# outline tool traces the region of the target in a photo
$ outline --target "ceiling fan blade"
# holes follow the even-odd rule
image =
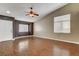
[[[27,17],[29,14],[26,14]]]
[[[33,15],[39,16],[39,14],[35,14]]]
[[[30,11],[28,12],[26,12],[26,16],[29,16],[27,15],[34,17],[35,16],[39,16],[39,14],[38,14],[34,11],[32,7],[30,7]]]

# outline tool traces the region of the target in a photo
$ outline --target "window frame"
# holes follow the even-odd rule
[[[28,32],[30,30],[28,29],[28,24],[19,24],[19,32]],[[20,28],[21,26],[22,28]],[[26,28],[25,28],[26,25]],[[24,31],[21,30],[24,30]],[[24,26],[22,27],[22,26]],[[23,28],[24,27],[24,29]],[[27,30],[26,29],[27,29]]]
[[[54,18],[54,33],[71,33],[70,24],[70,16],[72,15],[69,14],[64,15],[55,17]],[[69,27],[68,25],[69,29],[67,32],[65,28],[64,30],[63,23],[63,22],[69,22]],[[56,23],[60,23],[60,26],[59,24],[60,27],[55,27],[57,26]],[[57,28],[59,29],[57,32]]]

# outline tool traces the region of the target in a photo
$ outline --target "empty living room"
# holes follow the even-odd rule
[[[79,3],[0,3],[0,56],[79,56],[79,25],[78,27],[79,23]]]

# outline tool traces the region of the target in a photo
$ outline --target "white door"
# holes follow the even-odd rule
[[[12,40],[13,36],[13,35],[12,31],[13,27],[12,21],[5,20],[1,20],[0,18],[0,43],[1,41]]]

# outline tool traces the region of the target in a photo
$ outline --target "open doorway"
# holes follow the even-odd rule
[[[12,18],[11,18],[4,16],[0,16],[0,43],[1,41],[12,40],[13,38],[13,23]]]

